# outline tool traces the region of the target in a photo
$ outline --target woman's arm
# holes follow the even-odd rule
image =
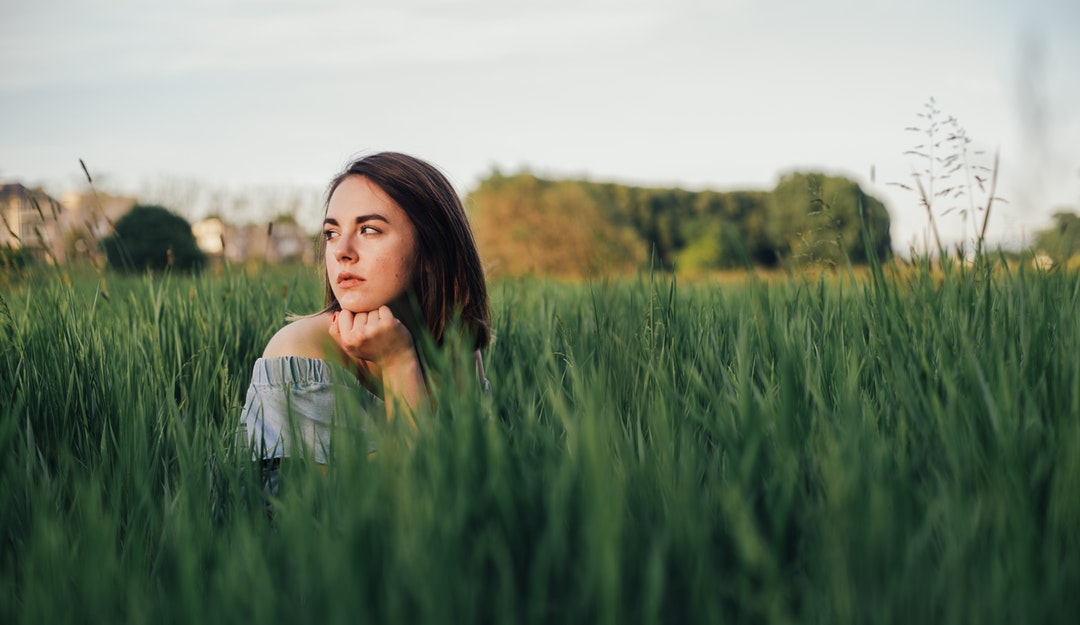
[[[417,426],[413,415],[429,401],[426,384],[411,334],[403,323],[394,316],[389,307],[383,306],[376,310],[364,313],[353,313],[345,309],[335,314],[329,326],[329,334],[345,354],[378,378],[382,384],[388,422],[393,419],[399,406],[403,408],[410,427],[415,430]]]

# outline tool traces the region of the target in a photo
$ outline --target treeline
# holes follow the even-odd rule
[[[773,266],[790,261],[817,263],[866,262],[869,258],[863,233],[869,236],[869,253],[881,260],[891,254],[889,216],[883,204],[846,178],[814,173],[794,173],[784,176],[772,191],[691,191],[675,188],[648,188],[580,180],[548,180],[525,172],[506,176],[495,170],[466,198],[480,251],[491,271],[501,275],[531,274],[572,277],[632,271],[651,261],[663,268],[692,272],[752,266]]]

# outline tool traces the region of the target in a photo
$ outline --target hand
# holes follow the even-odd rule
[[[416,358],[411,334],[404,324],[396,318],[387,306],[382,306],[374,311],[355,313],[345,310],[335,313],[329,329],[330,335],[342,350],[352,359],[373,362],[381,368],[391,368],[399,361]]]
[[[383,306],[374,311],[355,313],[345,310],[335,313],[328,333],[347,356],[357,361],[374,362],[376,371],[366,366],[368,373],[377,375],[381,380],[388,421],[393,419],[399,406],[405,409],[405,417],[410,428],[414,431],[418,428],[412,414],[426,403],[427,393],[426,385],[410,332],[393,314],[387,306]]]

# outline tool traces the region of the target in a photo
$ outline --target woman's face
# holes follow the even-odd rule
[[[365,177],[354,175],[346,178],[338,185],[329,199],[324,225],[326,271],[333,292],[342,309],[354,312],[368,312],[389,304],[407,292],[412,285],[417,268],[418,247],[414,225],[403,210],[380,188]]]

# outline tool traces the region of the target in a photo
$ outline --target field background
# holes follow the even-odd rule
[[[344,450],[328,475],[300,463],[286,468],[283,491],[268,521],[256,473],[233,435],[254,359],[288,312],[314,311],[322,288],[311,268],[225,267],[196,276],[130,277],[46,268],[3,287],[0,308],[0,623],[139,622],[708,623],[1074,622],[1080,600],[1080,275],[1009,267],[986,260],[976,267],[876,269],[866,274],[683,284],[668,274],[569,284],[521,278],[492,284],[496,342],[485,356],[493,391],[487,396],[453,383],[453,357],[445,359],[436,415],[407,446],[400,432],[388,431],[374,460]]]

